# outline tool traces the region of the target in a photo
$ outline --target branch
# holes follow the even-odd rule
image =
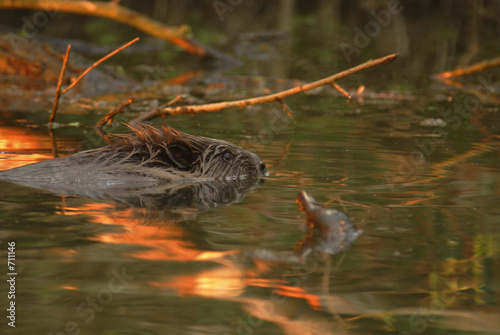
[[[341,87],[335,82],[332,82],[332,86],[336,89],[349,100],[351,99],[351,96]]]
[[[120,51],[139,40],[139,38],[136,38],[131,41],[120,47],[115,50],[102,58],[93,64],[88,68],[74,81],[67,87],[63,90],[61,90],[61,86],[66,67],[67,62],[69,55],[70,49],[70,45],[68,45],[67,51],[65,56],[63,60],[63,63],[57,86],[53,107],[51,115],[50,115],[48,124],[49,128],[54,127],[53,122],[55,118],[60,96],[68,91],[75,86],[78,82],[82,80],[86,74],[87,74],[98,65],[111,57]]]
[[[101,63],[105,61],[120,51],[139,40],[139,38],[137,37],[129,42],[103,57],[88,68],[75,80],[67,87],[63,90],[62,89],[61,94],[63,94],[68,91],[72,88],[87,74]]]
[[[186,25],[182,25],[178,27],[168,27],[141,14],[120,5],[115,2],[91,1],[45,0],[0,0],[0,9],[12,9],[16,8],[25,9],[32,9],[57,12],[65,12],[107,18],[135,28],[151,36],[159,38],[167,41],[182,48],[188,52],[203,57],[210,57],[235,61],[231,57],[204,46],[198,42],[185,38],[190,31],[190,27]]]
[[[441,73],[436,75],[436,78],[440,79],[444,79],[452,77],[471,74],[480,71],[490,68],[500,66],[500,57],[490,60],[482,61],[471,65],[465,68],[455,70]]]
[[[52,111],[48,122],[51,126],[52,125],[55,118],[58,105],[60,97],[62,94],[61,89],[62,83],[68,60],[71,47],[72,46],[68,45],[66,53],[63,59],[63,63],[61,69],[61,70],[56,89]]]
[[[140,116],[131,122],[142,122],[158,116],[163,116],[196,113],[214,112],[225,109],[234,108],[242,108],[247,106],[277,101],[279,101],[286,97],[311,90],[324,85],[331,84],[338,80],[360,71],[394,60],[398,54],[392,54],[387,56],[373,60],[370,60],[364,63],[326,78],[276,93],[259,97],[226,102],[222,102],[195,106],[189,106],[169,107],[161,109],[156,109]]]
[[[135,101],[135,97],[130,97],[125,101],[118,105],[112,110],[104,116],[101,120],[96,123],[95,127],[97,128],[101,128],[106,124],[110,124],[114,117],[119,113],[123,113],[124,109],[133,102]]]

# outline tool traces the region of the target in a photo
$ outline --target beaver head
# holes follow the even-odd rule
[[[111,160],[118,164],[133,165],[136,172],[145,172],[145,168],[156,169],[158,178],[164,175],[164,179],[196,179],[200,178],[209,180],[218,179],[232,179],[252,177],[262,177],[267,175],[266,165],[260,157],[233,144],[225,141],[186,134],[167,127],[157,128],[143,124],[135,127],[129,126],[134,133],[130,135],[116,135],[119,140],[114,146],[102,148],[112,155],[105,158],[107,161]]]

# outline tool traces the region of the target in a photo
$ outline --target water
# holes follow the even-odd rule
[[[184,208],[169,212],[162,209],[132,207],[109,200],[62,196],[3,182],[0,202],[3,246],[2,255],[6,260],[7,242],[16,242],[16,329],[23,333],[142,334],[258,334],[333,333],[360,334],[394,332],[488,334],[500,329],[498,321],[498,250],[500,236],[498,200],[499,188],[497,116],[485,113],[483,103],[458,127],[422,127],[418,123],[428,115],[396,101],[387,106],[378,101],[344,104],[344,99],[299,97],[293,103],[294,116],[290,118],[270,104],[245,113],[234,111],[170,119],[168,123],[183,131],[229,140],[259,154],[267,163],[270,174],[264,185],[248,193],[240,202],[205,210]],[[300,266],[244,257],[241,252],[263,249],[279,252],[292,250],[294,243],[304,235],[305,215],[297,210],[295,197],[302,188],[328,207],[343,210],[363,233],[347,252],[328,257],[316,255]],[[43,129],[28,132],[18,124],[1,128],[7,139],[0,163],[2,169],[49,157],[50,140]],[[59,147],[69,150],[88,138],[91,129],[74,128],[70,135],[61,136]],[[269,125],[278,114],[282,124],[273,128]]]
[[[228,140],[258,154],[266,162],[270,175],[263,185],[235,195],[230,189],[221,191],[219,203],[187,202],[183,192],[174,192],[163,198],[143,197],[142,206],[117,199],[64,196],[0,181],[0,256],[6,265],[9,242],[15,242],[15,288],[2,284],[0,334],[459,334],[498,334],[500,327],[499,283],[500,201],[498,70],[492,69],[459,79],[463,85],[448,85],[431,79],[432,74],[456,68],[466,55],[469,63],[497,56],[495,6],[471,10],[466,5],[403,3],[405,10],[347,62],[338,44],[345,41],[354,45],[355,27],[363,28],[375,17],[353,5],[325,2],[279,24],[292,32],[291,45],[261,46],[270,53],[264,58],[253,59],[228,74],[292,79],[315,80],[376,57],[399,51],[403,53],[396,61],[344,79],[339,83],[353,94],[363,84],[367,89],[348,103],[331,90],[319,95],[302,94],[285,99],[294,116],[288,116],[277,103],[215,113],[170,117],[152,124],[166,124],[188,133]],[[198,65],[183,54],[169,57],[168,65],[157,59],[148,71],[134,74],[142,83],[105,96],[67,96],[62,99],[57,121],[63,125],[52,138],[45,127],[54,88],[47,86],[45,105],[41,105],[39,95],[11,96],[0,116],[0,171],[54,157],[54,141],[61,156],[106,144],[91,126],[113,107],[133,94],[139,98],[117,121],[127,121],[183,92],[178,86],[166,86]],[[290,253],[305,231],[305,214],[297,209],[296,196],[303,189],[325,206],[345,212],[362,233],[347,251],[329,256],[314,254],[301,264],[274,261],[269,255]],[[228,99],[259,95],[265,87],[277,88],[259,77],[234,88],[243,79],[225,78],[225,70],[189,72],[194,81],[189,83],[204,100]],[[244,2],[227,13],[226,34],[262,30],[267,21],[273,30],[276,16],[260,17],[244,9],[258,2]],[[15,301],[15,328],[9,327],[6,310],[10,301]],[[119,133],[128,131],[117,122],[107,130]],[[452,33],[463,25],[470,27],[471,35]],[[206,12],[201,23],[194,23],[194,32],[203,32]],[[250,54],[242,45],[233,46],[243,57]],[[2,266],[2,283],[10,277],[8,268]],[[127,56],[117,62],[127,70]],[[139,62],[152,61],[141,53]],[[14,288],[15,299],[7,294]]]

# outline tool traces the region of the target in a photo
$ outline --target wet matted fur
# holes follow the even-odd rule
[[[28,165],[0,172],[0,179],[9,181],[27,186],[50,189],[49,185],[70,190],[75,187],[106,189],[131,189],[177,182],[195,182],[217,180],[227,180],[243,178],[258,178],[266,175],[266,167],[260,157],[233,144],[225,141],[187,134],[168,127],[158,128],[143,124],[136,126],[129,126],[134,133],[126,135],[115,135],[117,139],[116,144],[96,149],[81,152],[67,157],[54,159]]]

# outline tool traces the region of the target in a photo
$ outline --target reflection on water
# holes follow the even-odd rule
[[[440,329],[455,333],[488,333],[500,328],[498,320],[499,306],[496,298],[500,276],[497,270],[500,240],[498,198],[499,193],[498,142],[496,135],[486,140],[472,124],[459,129],[444,128],[449,138],[407,170],[405,162],[419,146],[415,139],[426,139],[431,132],[413,121],[413,113],[401,114],[398,125],[388,127],[383,110],[365,105],[362,115],[346,113],[334,119],[317,115],[305,118],[299,109],[293,137],[282,134],[266,145],[257,144],[253,149],[267,161],[271,175],[263,185],[198,185],[133,195],[112,195],[105,199],[69,196],[61,197],[48,192],[1,182],[1,241],[16,241],[18,262],[18,323],[29,333],[71,332],[79,329],[84,333],[122,332],[172,334],[180,333],[283,334],[363,334],[405,330],[409,333],[436,332]],[[305,234],[304,215],[297,210],[295,200],[299,189],[308,189],[325,207],[341,209],[363,232],[348,251],[332,256],[313,251],[301,261],[290,259],[294,245]],[[2,154],[1,169],[10,167],[20,154]],[[32,153],[44,152],[35,138]],[[279,157],[284,147],[287,151],[286,157]],[[457,142],[464,137],[478,140]],[[405,123],[405,131],[397,131]]]
[[[292,119],[282,113],[280,106],[265,105],[219,113],[171,117],[167,123],[189,133],[226,139],[258,154],[265,160],[271,174],[265,183],[177,185],[131,193],[96,193],[93,189],[62,195],[0,181],[0,236],[3,260],[7,259],[6,242],[16,241],[17,287],[17,329],[0,324],[0,334],[486,334],[499,333],[500,198],[498,85],[494,70],[462,79],[461,86],[430,81],[429,75],[450,69],[466,59],[483,59],[497,53],[481,45],[496,33],[498,8],[489,3],[475,4],[486,11],[437,1],[434,5],[407,1],[404,12],[352,57],[352,63],[394,52],[394,35],[404,53],[395,63],[347,78],[341,83],[355,98],[348,104],[328,87],[318,96],[302,95],[286,99],[294,114]],[[193,71],[166,82],[157,79],[156,86],[138,93],[139,101],[131,114],[149,110],[173,98],[164,92],[184,93],[186,88],[176,86],[192,80],[191,94],[207,99],[249,96],[297,83],[290,78],[312,80],[348,67],[338,45],[342,40],[354,44],[354,27],[363,28],[375,19],[370,12],[387,9],[384,2],[359,2],[365,9],[324,0],[317,7],[317,17],[297,17],[300,33],[291,32],[290,46],[257,42],[250,48],[267,48],[271,57],[278,51],[283,61],[256,59],[235,73],[266,75],[250,78]],[[41,126],[47,115],[2,113],[0,128],[0,171],[53,157],[52,140]],[[336,225],[332,239],[334,255],[327,255],[311,243],[320,237],[304,225],[304,214],[297,209],[296,198],[299,190],[306,190],[324,206],[345,213],[354,226],[364,232],[349,230],[345,240],[338,239],[341,225]],[[110,95],[81,106],[68,101],[60,116],[62,124],[94,124],[103,112],[92,106],[120,103],[123,96]],[[100,145],[92,129],[65,127],[55,130],[60,150],[72,152],[83,141],[92,147]],[[243,18],[257,22],[277,20],[272,14],[255,20],[243,6],[259,2],[248,2],[227,13],[229,31]],[[31,105],[43,110],[37,99],[21,99],[10,91],[11,111]],[[305,234],[310,237],[301,243],[308,254],[301,259],[292,250]],[[474,27],[467,36],[446,30],[460,25]],[[180,69],[159,69],[174,77]],[[247,46],[238,43],[235,47],[243,55]],[[295,59],[283,49],[303,54]],[[0,304],[4,309],[7,301],[2,291]],[[248,49],[247,58],[255,58],[255,50]],[[192,69],[190,63],[174,65]],[[433,16],[420,15],[432,9]],[[292,21],[279,24],[291,27]]]

